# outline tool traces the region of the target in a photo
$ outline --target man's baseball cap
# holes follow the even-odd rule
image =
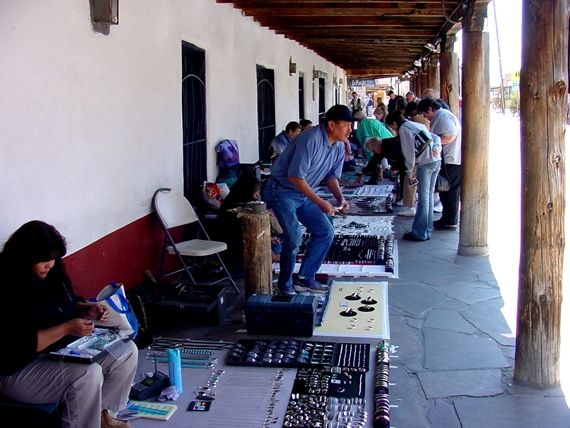
[[[353,116],[350,110],[346,105],[338,104],[331,107],[325,114],[325,120],[338,120],[350,122],[354,120]]]

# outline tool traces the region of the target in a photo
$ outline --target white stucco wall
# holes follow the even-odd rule
[[[181,64],[181,41],[186,41],[206,50],[208,169],[209,180],[216,177],[214,146],[222,138],[233,138],[239,142],[242,163],[258,160],[256,81],[256,63],[275,70],[276,122],[278,132],[291,120],[298,120],[297,75],[288,76],[288,64],[290,55],[300,71],[305,71],[306,117],[317,122],[318,92],[312,101],[312,66],[327,73],[327,108],[333,103],[332,80],[334,75],[346,81],[343,71],[296,43],[260,26],[227,4],[216,4],[214,0],[120,0],[120,25],[111,27],[108,36],[92,31],[88,0],[2,0],[0,7],[0,241],[4,242],[12,231],[29,219],[42,219],[57,226],[68,239],[71,253],[150,212],[150,200],[155,189],[164,186],[182,189]]]

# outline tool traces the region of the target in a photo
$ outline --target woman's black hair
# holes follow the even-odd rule
[[[5,244],[3,249],[2,256],[3,262],[7,264],[5,267],[30,269],[36,263],[53,260],[60,260],[65,255],[67,250],[65,238],[51,225],[38,220],[33,220],[23,225],[12,234]]]

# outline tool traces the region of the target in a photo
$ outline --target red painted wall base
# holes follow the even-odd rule
[[[71,255],[65,258],[66,269],[74,285],[75,292],[80,295],[89,298],[96,296],[103,287],[111,282],[119,282],[124,284],[127,290],[144,281],[144,270],[150,269],[156,275],[159,267],[161,251],[164,237],[162,229],[154,214],[150,214],[110,234]]]

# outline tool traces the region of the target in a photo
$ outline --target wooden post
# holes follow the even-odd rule
[[[415,84],[414,85],[416,89],[415,93],[417,94],[421,94],[421,93],[424,89],[423,87],[422,89],[421,82],[420,73],[419,71],[413,76],[415,76],[414,79]]]
[[[423,65],[419,72],[420,74],[420,78],[422,90],[422,92],[428,88],[429,88],[428,83],[429,79],[428,78],[428,67]]]
[[[440,72],[439,59],[437,54],[434,54],[430,57],[427,70],[428,74],[428,80],[427,87],[432,88],[439,94],[441,93],[440,88]]]
[[[565,193],[565,135],[567,108],[568,76],[568,5],[566,0],[524,0],[523,5],[523,50],[520,89],[521,108],[522,186],[522,236],[514,381],[538,388],[546,388],[558,385],[560,378],[560,326],[563,280]]]
[[[244,272],[245,290],[246,298],[253,294],[273,294],[272,279],[272,260],[270,228],[270,218],[268,212],[260,213],[245,213],[240,213],[242,225],[242,229],[244,249],[243,260],[244,258]]]
[[[460,94],[459,75],[459,62],[457,54],[453,50],[456,39],[456,35],[447,35],[445,39],[441,42],[442,52],[439,57],[440,65],[440,95],[442,99],[448,103],[452,112],[459,118],[459,98]]]
[[[462,164],[462,176],[460,230],[460,235],[458,251],[459,255],[477,256],[488,255],[487,231],[488,225],[488,160],[490,104],[489,62],[488,58],[489,46],[488,33],[483,32],[487,6],[487,0],[472,2],[464,19],[463,44],[463,71],[462,75],[463,87]]]

